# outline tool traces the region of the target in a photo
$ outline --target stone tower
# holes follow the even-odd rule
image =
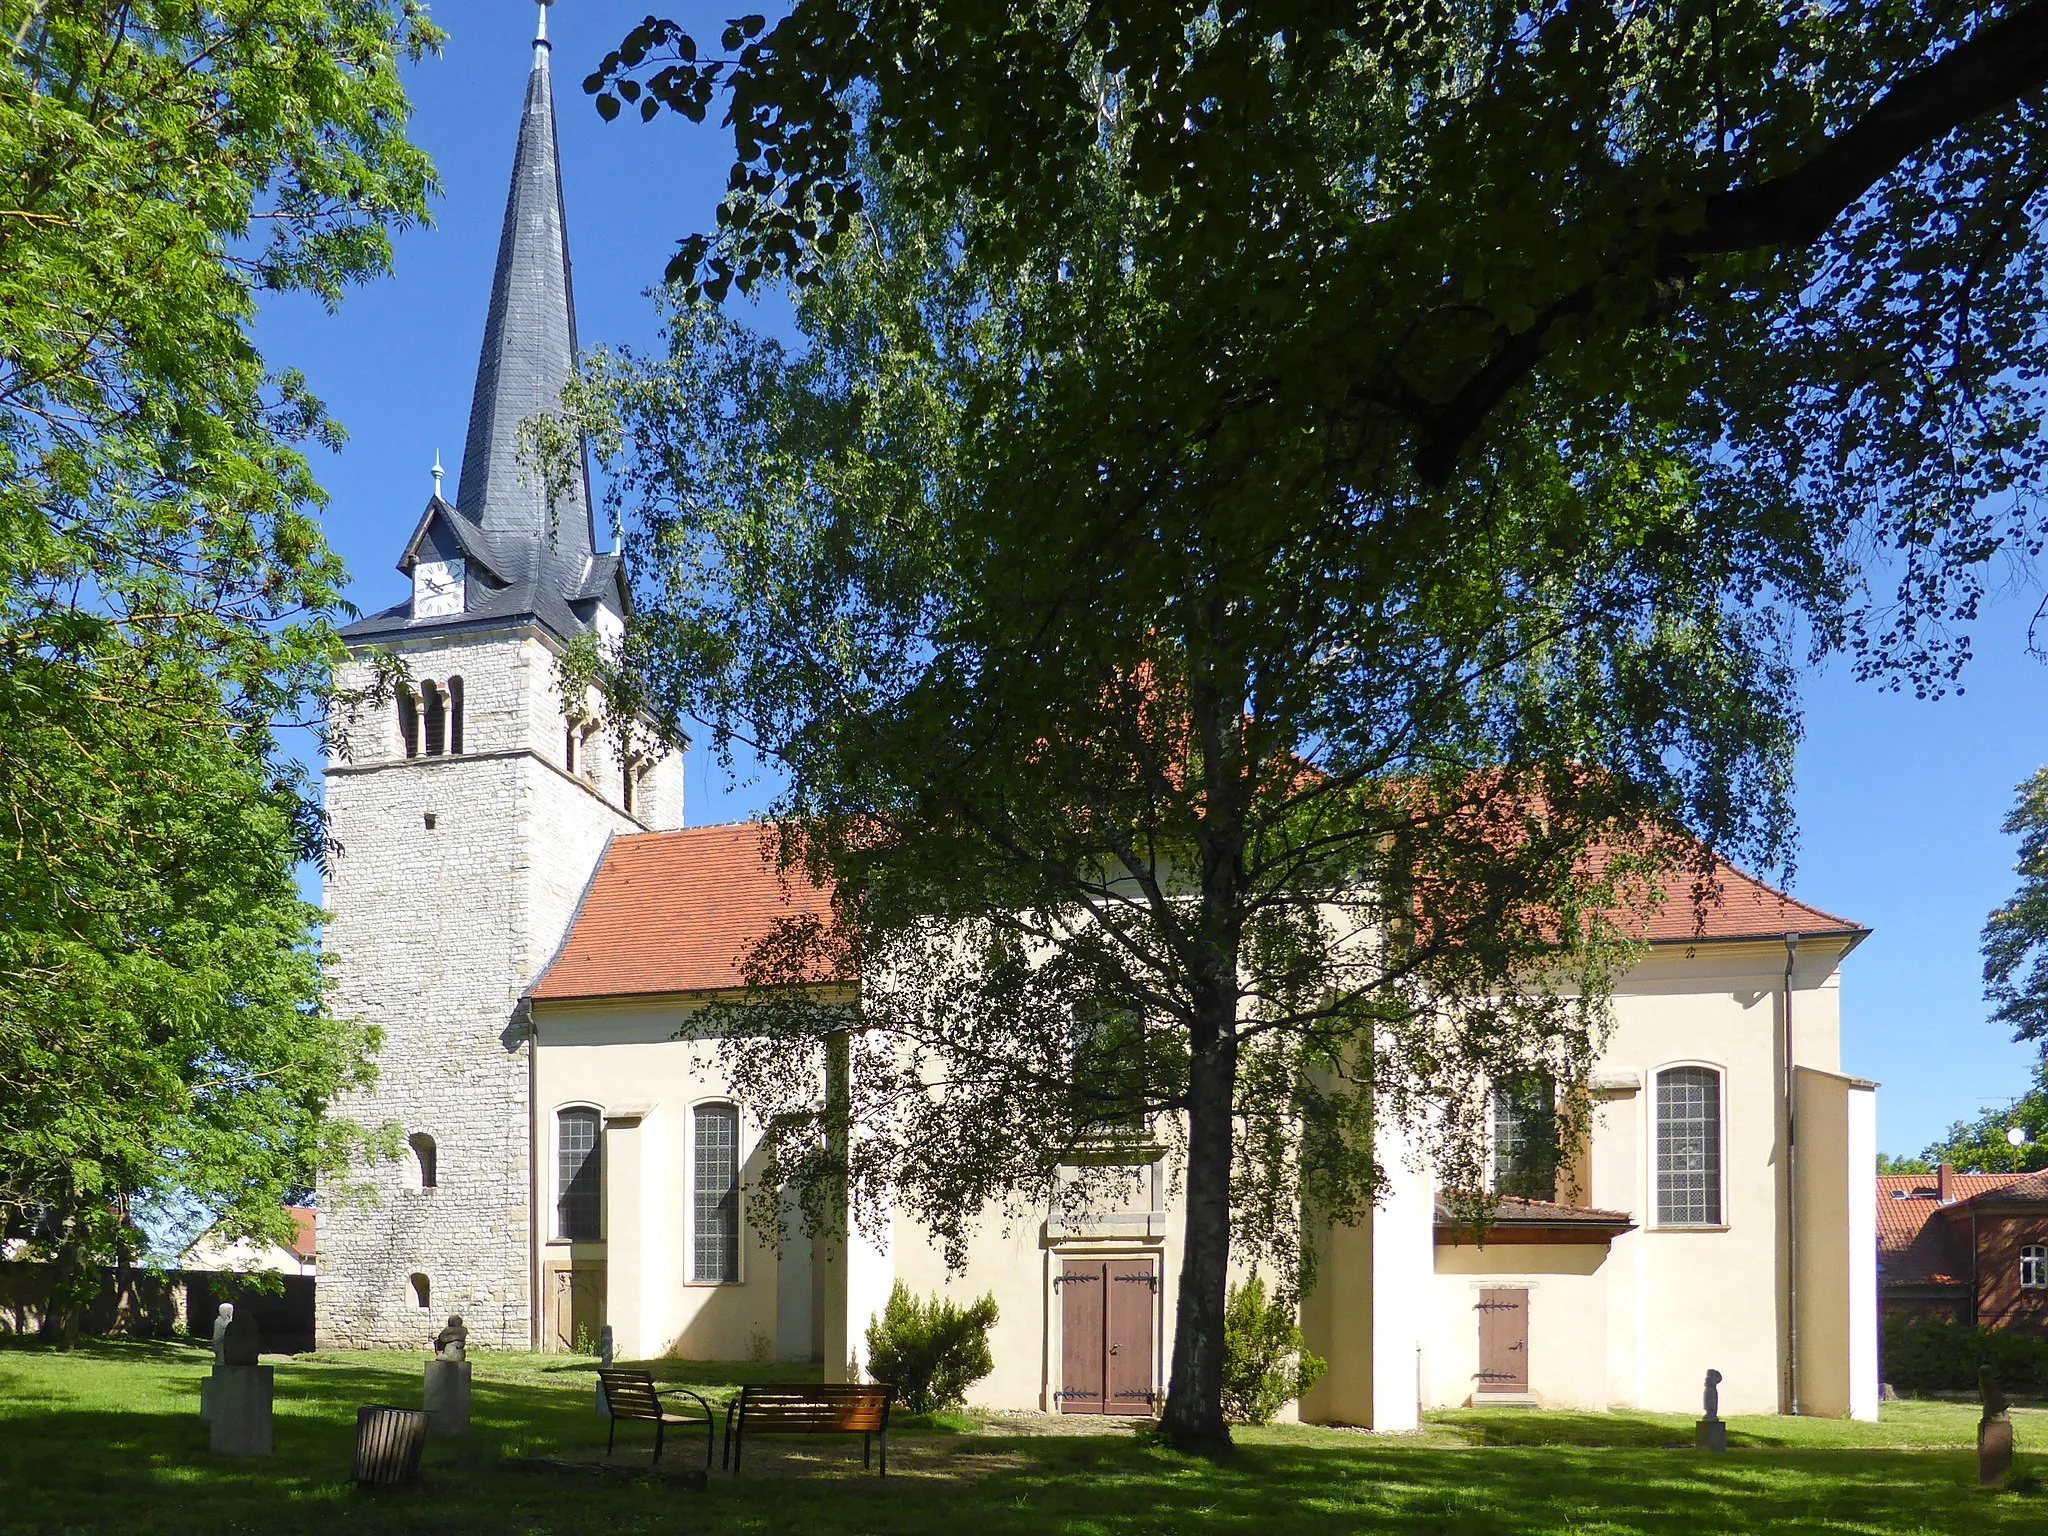
[[[475,1343],[526,1349],[534,1339],[530,1063],[522,995],[553,955],[610,836],[682,824],[681,757],[645,739],[623,740],[599,723],[593,700],[565,699],[556,664],[568,642],[589,632],[608,639],[622,630],[628,597],[618,556],[596,552],[587,464],[553,503],[516,461],[521,421],[555,408],[575,358],[576,336],[543,7],[526,95],[455,504],[433,494],[397,562],[412,584],[407,600],[350,626],[343,690],[361,690],[373,675],[369,652],[396,653],[412,679],[395,699],[354,710],[348,751],[326,767],[326,802],[335,852],[325,890],[336,1011],[379,1024],[384,1032],[376,1089],[338,1107],[363,1125],[399,1124],[409,1142],[402,1160],[351,1169],[345,1184],[375,1192],[367,1202],[330,1182],[319,1216],[318,1338],[322,1347],[421,1346],[450,1313],[462,1313]]]

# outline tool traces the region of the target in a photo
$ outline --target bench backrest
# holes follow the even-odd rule
[[[858,1384],[749,1384],[742,1389],[739,1412],[746,1429],[796,1433],[834,1431],[869,1432],[885,1429],[893,1388]]]
[[[661,1408],[651,1373],[637,1370],[600,1369],[599,1374],[608,1407],[613,1417],[632,1420],[645,1419],[652,1420],[661,1418]]]

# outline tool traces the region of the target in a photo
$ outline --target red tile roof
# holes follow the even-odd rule
[[[292,1207],[287,1210],[294,1223],[294,1236],[287,1248],[302,1261],[314,1260],[316,1252],[317,1212],[312,1208]]]
[[[1881,1285],[1965,1286],[1970,1265],[1967,1242],[1952,1217],[1965,1212],[1974,1204],[2017,1199],[2048,1201],[2048,1173],[1950,1173],[1952,1197],[1945,1205],[1939,1198],[1940,1176],[1931,1174],[1877,1175],[1875,1189]]]
[[[796,871],[785,877],[774,866],[772,840],[759,822],[616,837],[608,847],[561,949],[530,994],[539,1001],[675,994],[730,989],[745,984],[740,968],[747,953],[787,918],[828,915],[830,898]]]
[[[1704,880],[1689,868],[1667,871],[1661,878],[1652,910],[1639,920],[1638,935],[1653,944],[1746,939],[1776,939],[1793,930],[1805,936],[1864,936],[1868,929],[1792,898],[1718,859],[1711,875]]]

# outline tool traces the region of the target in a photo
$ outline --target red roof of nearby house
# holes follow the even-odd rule
[[[1995,1203],[2017,1200],[2048,1202],[2048,1173],[1955,1173],[1948,1173],[1950,1199],[1942,1201],[1940,1174],[1880,1174],[1876,1179],[1880,1280],[1885,1286],[1965,1286],[1970,1266],[1967,1240],[1953,1219],[1933,1220],[1938,1213],[1950,1217]]]
[[[745,984],[740,967],[748,952],[787,918],[829,914],[829,895],[796,872],[785,876],[775,868],[771,836],[761,824],[751,822],[618,837],[609,845],[559,953],[531,992],[540,1001],[674,994],[731,989]]]
[[[1704,882],[1696,871],[1680,868],[1663,873],[1655,907],[1638,932],[1651,944],[1748,939],[1777,939],[1794,930],[1805,936],[1863,936],[1869,930],[1788,896],[1718,859],[1711,875]]]
[[[294,1224],[294,1237],[287,1247],[300,1261],[312,1261],[316,1255],[316,1239],[317,1213],[313,1208],[293,1207],[288,1210]]]

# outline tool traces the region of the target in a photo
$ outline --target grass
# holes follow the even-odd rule
[[[1974,1410],[1962,1403],[1889,1403],[1878,1425],[1735,1418],[1728,1457],[1693,1454],[1687,1418],[1503,1411],[1438,1414],[1418,1436],[1380,1438],[1349,1431],[1284,1426],[1239,1432],[1237,1453],[1220,1465],[1179,1458],[1122,1429],[1084,1433],[1040,1417],[951,1415],[892,1435],[890,1478],[863,1477],[853,1441],[760,1442],[742,1479],[714,1475],[701,1492],[676,1475],[693,1464],[687,1441],[672,1440],[660,1476],[600,1476],[589,1470],[521,1470],[517,1460],[541,1457],[593,1467],[602,1460],[604,1427],[593,1411],[593,1362],[556,1356],[475,1356],[475,1427],[464,1441],[430,1443],[421,1487],[366,1495],[347,1482],[355,1406],[372,1402],[417,1403],[422,1356],[382,1354],[318,1356],[276,1362],[277,1455],[248,1463],[212,1458],[195,1405],[206,1352],[181,1345],[95,1344],[67,1358],[27,1347],[0,1348],[0,1532],[696,1533],[1117,1536],[1188,1531],[1613,1536],[1716,1532],[2037,1533],[2048,1528],[2048,1492],[1983,1493],[1974,1486]],[[661,1362],[656,1373],[720,1401],[746,1379],[787,1379],[791,1368]],[[2048,1445],[2048,1411],[2015,1410],[2021,1450]],[[646,1469],[647,1436],[622,1427],[619,1462]]]

